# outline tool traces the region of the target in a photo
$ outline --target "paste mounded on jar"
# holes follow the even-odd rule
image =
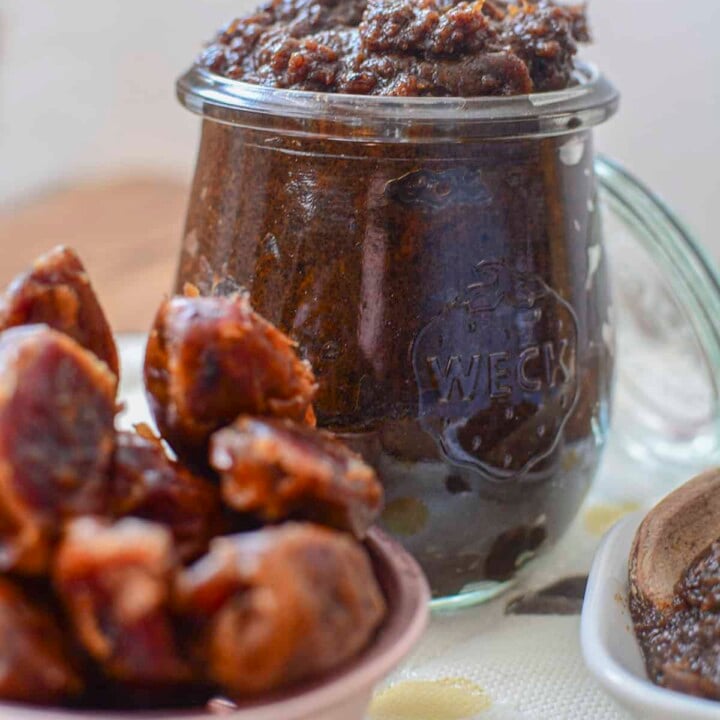
[[[577,51],[577,42],[589,40],[584,6],[567,6],[544,0],[536,3],[481,0],[476,2],[397,0],[284,0],[265,3],[248,16],[232,21],[203,53],[199,62],[212,71],[237,80],[276,87],[323,92],[401,96],[458,96],[513,95],[561,89],[573,83],[573,58]]]

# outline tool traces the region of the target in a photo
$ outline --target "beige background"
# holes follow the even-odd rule
[[[173,97],[173,81],[216,27],[251,5],[245,0],[0,0],[0,205],[15,206],[60,184],[90,177],[149,172],[187,180],[195,159],[197,120],[179,107]],[[720,259],[720,236],[715,230],[719,191],[718,162],[720,155],[720,46],[717,29],[720,7],[716,0],[681,3],[671,0],[592,0],[591,9],[597,43],[584,54],[599,63],[623,93],[622,115],[598,133],[600,149],[621,159],[669,201]]]

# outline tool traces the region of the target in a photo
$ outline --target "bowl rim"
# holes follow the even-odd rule
[[[623,518],[607,532],[596,553],[591,569],[581,615],[581,647],[586,666],[602,687],[624,707],[643,711],[643,717],[650,717],[652,713],[663,713],[662,717],[676,717],[685,720],[708,720],[719,717],[720,702],[695,697],[657,686],[646,677],[640,678],[617,660],[605,639],[609,633],[627,632],[630,641],[639,646],[632,627],[627,600],[628,557],[635,533],[645,513],[639,512]],[[609,581],[622,578],[622,606],[626,615],[620,623],[617,610],[608,611],[608,603],[614,603],[613,609],[619,606],[617,583]]]
[[[243,703],[226,715],[217,715],[234,720],[293,720],[308,717],[355,697],[381,680],[409,653],[425,631],[429,616],[430,590],[426,579],[418,564],[399,543],[377,528],[371,528],[364,543],[369,553],[388,605],[388,612],[372,643],[357,656],[335,670],[317,679],[269,696],[262,700]],[[169,720],[206,720],[215,716],[205,708],[121,711],[38,706],[26,704],[0,702],[0,718],[11,717],[15,720]]]

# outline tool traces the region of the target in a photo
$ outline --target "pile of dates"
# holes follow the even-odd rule
[[[334,437],[315,428],[312,403],[317,386],[310,366],[298,358],[292,341],[254,312],[245,296],[199,297],[192,292],[162,302],[148,341],[144,370],[147,394],[161,437],[143,425],[128,433],[115,429],[119,364],[113,336],[80,259],[68,248],[55,248],[9,286],[0,305],[0,687],[0,698],[13,701],[91,707],[159,707],[195,705],[254,696],[320,675],[352,657],[371,640],[385,613],[384,600],[361,540],[382,507],[382,490],[372,469]]]

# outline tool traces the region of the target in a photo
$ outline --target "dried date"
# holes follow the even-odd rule
[[[0,675],[0,697],[6,700],[44,704],[54,704],[77,697],[83,689],[83,681],[71,649],[71,645],[60,629],[56,618],[49,609],[33,599],[16,584],[0,577]]]
[[[80,643],[108,677],[120,682],[143,687],[172,686],[191,681],[192,674],[177,645],[170,606],[173,578],[177,565],[170,532],[161,525],[133,518],[126,518],[113,524],[90,518],[82,518],[71,523],[59,548],[54,571],[55,587],[69,614]]]
[[[272,522],[288,518],[309,520],[350,532],[361,539],[379,514],[382,503],[382,488],[373,469],[330,433],[282,420],[241,417],[231,426],[215,433],[211,439],[210,460],[212,467],[220,473],[223,498],[228,505],[241,512],[254,512],[264,520]]]
[[[21,325],[44,324],[68,335],[105,362],[117,377],[119,373],[118,354],[111,330],[81,261],[74,251],[66,247],[59,246],[38,258],[30,271],[18,276],[9,286],[0,304],[0,330]]]
[[[315,380],[309,365],[298,358],[293,341],[254,312],[244,294],[230,297],[177,297],[162,303],[148,341],[144,371],[146,387],[151,409],[161,433],[181,458],[201,464],[206,462],[208,440],[214,431],[230,423],[242,413],[290,418],[301,422],[312,415],[311,403],[316,390]]]
[[[10,329],[0,334],[0,569],[28,573],[45,572],[53,542],[63,521],[78,515],[104,513],[107,503],[108,476],[114,446],[115,377],[104,363],[69,337],[44,326],[28,326]]]
[[[234,698],[267,691],[318,675],[348,660],[365,646],[380,623],[385,611],[384,601],[369,560],[363,549],[350,536],[310,524],[288,523],[280,526],[214,540],[209,553],[179,575],[177,590],[178,608],[189,624],[187,634],[196,658],[206,670],[208,677]]]
[[[112,476],[112,514],[116,517],[131,516],[145,519],[163,524],[173,533],[176,549],[182,561],[186,562],[194,559],[206,551],[210,539],[219,529],[220,501],[217,487],[168,458],[160,441],[151,437],[129,432],[122,432],[117,434]]]

